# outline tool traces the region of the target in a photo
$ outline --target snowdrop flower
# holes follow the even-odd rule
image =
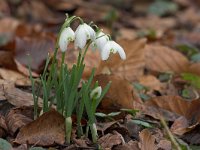
[[[75,38],[75,34],[73,30],[69,27],[68,27],[64,29],[63,30],[60,35],[59,42],[59,46],[61,51],[64,52],[67,50],[67,47],[70,41],[73,41]]]
[[[92,49],[94,49],[95,51],[96,47],[99,51],[103,51],[102,50],[105,45],[109,40],[109,38],[105,33],[101,32],[100,32],[96,34],[98,35],[97,36],[95,40],[92,44]]]
[[[95,40],[95,31],[91,28],[93,27],[91,27],[85,23],[84,23],[80,25],[79,25],[76,30],[75,33],[75,48],[78,48],[83,49],[85,46],[88,39]]]
[[[110,54],[110,53],[114,53],[118,52],[121,58],[121,59],[125,60],[126,59],[126,55],[123,48],[118,44],[114,41],[108,41],[103,48],[101,52],[102,61],[103,60],[107,60]]]
[[[102,90],[101,86],[97,86],[96,88],[92,90],[90,94],[90,98],[94,98],[97,99],[101,96]]]

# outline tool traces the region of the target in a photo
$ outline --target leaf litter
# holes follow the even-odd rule
[[[180,147],[198,147],[200,144],[199,123],[200,119],[199,102],[199,96],[200,92],[198,83],[200,77],[199,60],[198,56],[200,48],[199,43],[199,23],[200,17],[198,7],[200,6],[198,1],[178,0],[158,2],[159,1],[141,1],[143,2],[129,0],[122,2],[108,2],[100,0],[90,1],[75,1],[71,2],[67,1],[39,1],[39,0],[28,2],[19,0],[18,2],[2,0],[0,6],[0,91],[0,138],[0,147],[18,149],[33,149],[39,146],[46,148],[61,149],[76,149],[80,148],[97,149],[98,147],[104,149],[119,149],[153,150],[160,149],[169,150],[174,148],[174,141],[168,135],[172,135],[176,140]],[[109,118],[97,117],[97,124],[99,135],[98,141],[96,145],[92,143],[90,138],[81,137],[79,139],[74,131],[73,142],[70,146],[65,143],[64,130],[64,118],[54,110],[49,111],[41,116],[36,120],[33,119],[33,98],[31,92],[29,76],[27,54],[34,58],[31,62],[32,74],[37,79],[44,68],[44,63],[47,57],[48,53],[52,56],[57,31],[60,24],[63,20],[65,16],[65,12],[78,15],[88,20],[92,20],[100,24],[100,26],[113,35],[123,47],[127,55],[126,61],[120,61],[119,55],[113,55],[107,62],[101,62],[98,53],[90,51],[85,58],[86,64],[86,70],[83,76],[83,81],[90,76],[92,67],[98,68],[94,79],[99,81],[99,85],[105,86],[107,82],[112,81],[111,87],[98,108],[98,113],[111,114],[109,113],[119,112]],[[78,54],[77,50],[70,46],[65,61],[69,66],[73,65]],[[162,126],[162,121],[160,121],[160,114],[164,119],[168,128]],[[131,110],[137,110],[139,111],[135,115],[131,114]],[[39,98],[39,105],[42,106],[42,98]],[[76,125],[74,120],[73,128],[75,132]],[[156,9],[161,2],[163,6]],[[125,112],[121,110],[124,109],[130,110]]]

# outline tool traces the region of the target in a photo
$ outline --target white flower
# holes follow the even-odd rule
[[[97,35],[96,39],[95,40],[92,44],[92,48],[95,49],[97,48],[99,51],[103,51],[102,50],[105,45],[109,40],[109,38],[105,33],[101,32],[100,31]]]
[[[94,98],[97,99],[101,96],[102,90],[101,86],[97,86],[96,88],[92,90],[90,94],[90,98]]]
[[[64,52],[67,50],[67,47],[70,41],[73,41],[75,38],[75,34],[73,30],[69,27],[68,27],[64,29],[63,30],[60,35],[59,42],[59,46],[61,51]]]
[[[91,27],[85,23],[84,23],[80,25],[79,25],[76,30],[75,33],[75,48],[76,48],[80,47],[78,48],[83,49],[85,46],[88,39],[95,40],[95,31],[91,28],[93,27]]]
[[[123,48],[118,44],[116,42],[112,41],[108,41],[103,48],[101,52],[102,61],[103,60],[107,60],[110,54],[110,53],[114,53],[118,52],[121,58],[121,59],[125,60],[126,59],[126,55]]]

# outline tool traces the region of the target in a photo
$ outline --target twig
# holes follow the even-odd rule
[[[177,150],[182,150],[178,143],[174,137],[166,123],[166,122],[162,116],[161,115],[159,116],[161,123],[167,132],[167,134],[169,137],[171,141]]]

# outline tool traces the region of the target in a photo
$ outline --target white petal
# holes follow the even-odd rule
[[[101,95],[102,91],[102,90],[101,86],[97,86],[96,88],[92,90],[90,94],[90,98],[94,98],[94,95],[97,100]]]
[[[75,32],[75,45],[76,49],[78,46],[81,50],[82,49],[85,47],[87,40],[87,36],[86,31],[84,27],[84,24],[80,25],[79,25]]]
[[[95,36],[96,34],[92,27],[88,25],[85,23],[84,22],[84,27],[87,31],[88,33],[86,34],[90,34],[89,35],[88,39],[90,39],[94,41],[96,37]]]
[[[103,60],[107,60],[111,51],[110,51],[112,48],[110,44],[110,41],[108,41],[103,48],[101,52],[102,61]]]
[[[73,30],[69,27],[64,29],[63,30],[60,36],[59,41],[59,46],[61,51],[64,52],[68,49],[67,48],[69,41],[73,40],[74,38],[74,34]]]
[[[108,41],[109,39],[107,35],[106,35],[102,32],[100,32],[97,36],[96,40],[95,41],[97,47],[101,52],[103,48]]]
[[[121,59],[125,60],[126,59],[126,55],[123,48],[117,43],[113,41],[112,43],[113,49],[115,49],[119,54],[121,58]]]

